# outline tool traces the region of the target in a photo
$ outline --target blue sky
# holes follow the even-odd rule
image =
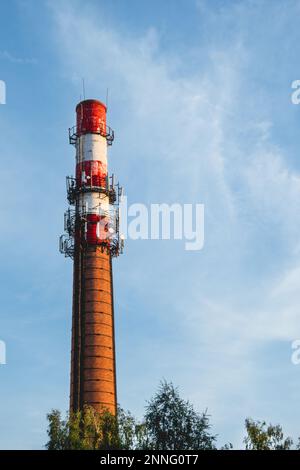
[[[51,408],[68,409],[72,265],[58,253],[58,237],[63,231],[63,213],[66,207],[65,176],[74,173],[74,149],[67,144],[67,128],[75,123],[74,109],[81,95],[81,80],[84,76],[87,96],[104,100],[109,87],[109,124],[116,130],[116,140],[109,154],[110,169],[118,176],[131,203],[205,203],[205,246],[200,252],[186,252],[182,241],[127,241],[124,255],[114,262],[119,402],[139,417],[162,377],[173,381],[200,411],[207,408],[220,444],[230,441],[237,447],[242,445],[244,419],[249,416],[282,424],[286,432],[296,439],[299,434],[298,392],[300,385],[300,367],[291,363],[291,341],[300,338],[300,312],[299,305],[300,265],[299,211],[300,187],[299,133],[300,107],[291,103],[291,82],[299,78],[300,2],[292,0],[246,1],[189,0],[137,1],[56,1],[17,0],[0,4],[0,79],[7,83],[7,105],[0,105],[0,138],[1,285],[0,339],[7,344],[7,364],[0,367],[0,448],[39,449],[46,443],[46,414]]]

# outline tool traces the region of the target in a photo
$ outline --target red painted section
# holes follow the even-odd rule
[[[88,244],[94,245],[103,244],[109,245],[110,241],[109,238],[108,223],[108,219],[106,216],[102,216],[95,214],[87,214],[87,225],[86,240]],[[97,235],[97,226],[99,223],[99,238]]]
[[[76,165],[76,177],[77,187],[88,186],[86,187],[97,186],[106,187],[107,183],[107,170],[106,166],[100,161],[85,161]]]
[[[87,233],[86,235],[87,243],[93,244],[97,244],[97,224],[100,220],[100,216],[95,214],[88,214],[87,217]]]
[[[101,102],[97,100],[86,100],[79,103],[76,108],[77,122],[77,135],[79,136],[83,134],[90,133],[99,133],[105,135],[106,133],[106,113],[107,109],[105,105]]]

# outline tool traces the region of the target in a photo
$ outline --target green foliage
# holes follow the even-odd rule
[[[75,450],[116,449],[121,448],[119,436],[117,418],[106,410],[104,410],[100,413],[90,406],[85,406],[82,412],[71,413],[63,420],[59,411],[54,409],[47,417],[48,421],[48,432],[49,440],[45,447],[49,450],[67,450],[65,449]]]
[[[228,451],[229,450],[233,450],[233,446],[232,443],[228,442],[230,443],[227,443],[220,448],[220,450]]]
[[[118,433],[119,438],[120,448],[125,449],[136,450],[144,448],[145,438],[146,431],[144,423],[140,423],[136,421],[136,420],[130,412],[125,412],[122,408],[118,407]]]
[[[122,408],[118,408],[117,418],[104,409],[99,413],[89,406],[85,406],[83,411],[69,414],[63,420],[58,410],[53,410],[47,415],[49,440],[45,447],[49,450],[65,450],[70,449],[74,450],[119,449],[146,450],[150,449],[165,450],[183,450],[214,449],[215,437],[209,433],[210,426],[208,417],[206,413],[198,414],[190,403],[181,399],[177,390],[172,383],[162,382],[158,391],[148,404],[143,422],[138,422],[129,412],[125,412]]]
[[[64,419],[58,410],[53,410],[47,415],[48,423],[48,435],[49,439],[45,447],[49,450],[110,450],[114,449],[125,450],[198,450],[216,449],[215,445],[216,437],[209,432],[211,427],[207,413],[198,413],[189,401],[182,399],[173,384],[163,381],[160,385],[157,392],[147,404],[144,418],[142,422],[138,422],[131,413],[124,411],[120,406],[116,417],[104,408],[100,413],[90,406],[85,406],[82,411],[68,414]],[[255,421],[249,418],[245,422],[247,435],[244,440],[246,450],[288,450],[292,448],[293,442],[290,437],[284,437],[281,425],[267,425],[265,421]],[[221,450],[232,450],[232,444],[226,444]],[[300,449],[300,440],[296,449]]]
[[[273,425],[271,424],[267,425],[265,421],[255,421],[249,418],[245,420],[245,424],[247,435],[244,439],[244,441],[247,450],[287,450],[291,449],[293,443],[292,439],[288,437],[284,439],[282,428],[280,425]]]
[[[197,413],[189,402],[182,399],[179,395],[178,389],[174,387],[172,383],[164,381],[160,385],[159,389],[155,396],[151,399],[146,408],[145,423],[146,432],[144,446],[149,449],[162,450],[194,450],[215,449],[214,443],[216,438],[209,433],[210,426],[208,416],[206,412],[201,414]]]
[[[48,431],[49,440],[45,447],[49,450],[62,450],[66,448],[66,436],[67,438],[66,429],[66,423],[62,420],[60,411],[56,410],[52,410],[52,412],[47,415],[48,423],[49,421],[48,427]]]

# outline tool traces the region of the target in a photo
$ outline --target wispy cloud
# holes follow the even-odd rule
[[[12,54],[6,50],[2,50],[1,52],[0,50],[0,60],[6,60],[12,63],[17,64],[25,64],[23,65],[29,64],[33,64],[31,65],[37,64],[37,59],[33,58],[25,58],[17,57]]]

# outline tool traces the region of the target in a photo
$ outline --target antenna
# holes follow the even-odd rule
[[[83,77],[82,79],[82,84],[83,98],[85,101],[85,81]]]
[[[108,102],[109,90],[107,87],[106,94],[106,107],[108,110]]]

